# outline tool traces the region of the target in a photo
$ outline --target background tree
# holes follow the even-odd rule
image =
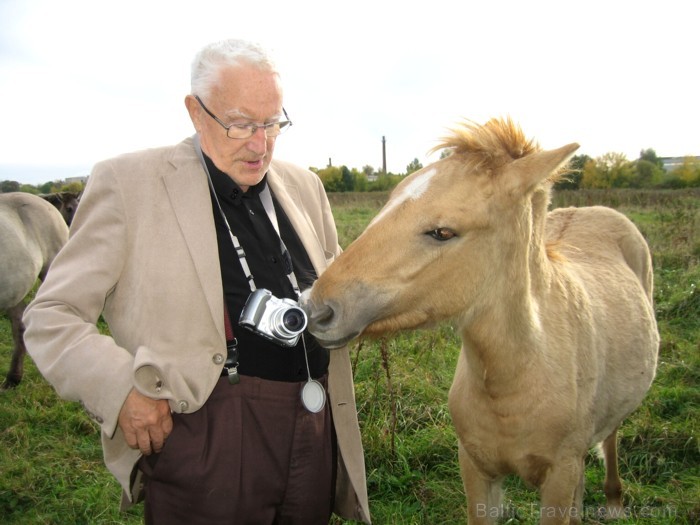
[[[649,148],[641,150],[639,160],[647,161],[658,167],[663,169],[663,163],[658,157],[654,149]]]
[[[27,193],[35,194],[35,195],[40,193],[40,192],[37,186],[35,186],[28,184],[22,184],[19,191]]]
[[[339,167],[329,166],[327,167],[316,171],[322,182],[325,190],[328,192],[337,192],[342,191],[342,175]]]
[[[390,173],[386,174],[381,173],[376,180],[368,185],[370,191],[388,191],[394,188],[404,177]]]
[[[341,191],[349,192],[354,190],[354,178],[352,173],[344,164],[341,168]]]
[[[81,192],[84,188],[84,184],[79,181],[75,181],[68,183],[63,183],[60,187],[59,192],[66,192],[77,193]]]
[[[599,188],[603,189],[612,188],[623,188],[630,187],[635,175],[634,165],[621,153],[607,153],[602,156],[586,162],[583,171],[583,176],[581,180],[581,188]]]
[[[690,156],[686,156],[683,161],[682,165],[674,169],[671,173],[674,177],[677,177],[684,187],[695,187],[700,186],[700,162],[694,157]]]
[[[39,192],[42,194],[46,194],[53,193],[54,191],[54,183],[52,182],[47,182],[39,186]]]
[[[640,157],[634,164],[634,175],[631,184],[632,187],[641,188],[650,188],[658,185],[662,182],[665,172],[661,164],[651,160],[644,159]]]
[[[410,174],[423,168],[423,165],[419,162],[418,158],[415,158],[411,163],[407,165],[406,170],[406,175],[410,175]]]
[[[362,172],[365,176],[368,179],[374,175],[376,174],[374,167],[373,167],[369,165],[365,165],[362,169]]]
[[[0,182],[0,189],[2,193],[7,193],[20,191],[20,184],[15,181],[4,180]]]
[[[357,192],[361,192],[368,191],[369,184],[368,177],[364,171],[360,172],[353,168],[351,171],[353,176],[354,182],[353,191]]]
[[[593,159],[587,155],[576,155],[571,158],[569,165],[569,172],[560,180],[555,185],[555,189],[560,190],[574,190],[579,189],[583,175],[584,166],[589,161]]]

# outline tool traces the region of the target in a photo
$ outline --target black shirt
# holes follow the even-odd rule
[[[279,237],[260,199],[260,192],[265,188],[267,175],[260,183],[244,192],[230,177],[218,169],[205,154],[205,159],[219,203],[233,232],[244,251],[256,288],[266,288],[276,297],[298,300],[287,274],[288,264],[283,256]],[[302,340],[294,347],[286,347],[275,343],[239,325],[238,321],[243,307],[251,291],[227,228],[212,193],[212,204],[217,236],[224,293],[234,335],[238,341],[239,355],[238,373],[278,381],[302,381],[308,378]],[[271,192],[281,236],[288,251],[299,286],[302,291],[312,285],[317,276],[307,253],[284,211]],[[304,334],[312,378],[319,378],[327,372],[329,357],[328,351],[320,346],[307,330]]]

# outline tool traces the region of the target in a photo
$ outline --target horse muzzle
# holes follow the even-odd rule
[[[308,318],[308,330],[324,348],[332,349],[344,346],[353,339],[360,335],[364,326],[358,328],[355,323],[356,318],[342,315],[342,308],[334,305],[332,301],[319,303],[311,297],[311,293],[308,289],[300,297],[299,304],[306,313]]]

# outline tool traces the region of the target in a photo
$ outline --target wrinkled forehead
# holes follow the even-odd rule
[[[385,206],[375,218],[371,221],[370,226],[380,220],[402,204],[411,200],[418,200],[426,193],[433,182],[438,172],[437,168],[433,167],[429,167],[414,174],[400,184],[392,194],[389,200]]]

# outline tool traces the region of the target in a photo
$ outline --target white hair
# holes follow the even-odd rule
[[[274,73],[279,74],[273,59],[263,47],[256,43],[238,39],[229,39],[212,43],[206,46],[198,52],[193,61],[191,69],[191,94],[203,96],[209,95],[213,87],[219,80],[221,69],[225,67],[238,66],[244,64],[253,66]]]

